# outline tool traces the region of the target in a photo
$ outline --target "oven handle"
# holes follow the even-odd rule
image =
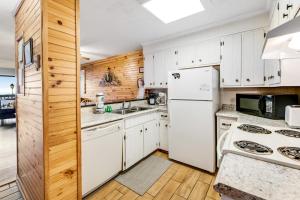
[[[262,114],[265,114],[266,112],[266,108],[265,97],[263,96],[261,97],[260,98],[258,104],[259,109]]]
[[[221,159],[222,155],[222,147],[223,147],[222,145],[221,147],[222,141],[224,146],[224,144],[223,140],[224,142],[227,136],[227,135],[231,132],[227,131],[223,133],[220,137],[217,144],[217,153],[218,159]]]

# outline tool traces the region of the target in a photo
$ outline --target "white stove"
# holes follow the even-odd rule
[[[300,131],[283,127],[284,128],[277,127],[265,126],[250,124],[235,123],[229,130],[226,134],[227,135],[222,148],[221,148],[223,156],[227,153],[233,153],[241,155],[274,163],[293,168],[300,169]]]

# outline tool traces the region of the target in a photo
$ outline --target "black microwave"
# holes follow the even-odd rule
[[[243,113],[257,116],[272,119],[284,119],[285,115],[285,107],[288,105],[297,105],[298,103],[298,95],[294,94],[280,95],[268,95],[246,94],[236,94],[236,110]]]

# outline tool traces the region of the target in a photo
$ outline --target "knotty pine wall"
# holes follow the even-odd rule
[[[91,63],[83,64],[81,69],[85,70],[86,83],[85,84],[86,91],[82,97],[92,99],[94,102],[96,93],[103,92],[105,95],[105,102],[111,102],[123,100],[129,100],[136,99],[138,90],[137,83],[138,78],[143,78],[143,73],[139,73],[139,68],[144,66],[143,57],[143,53],[141,49],[137,51],[131,52],[126,54],[120,55],[97,61]],[[107,68],[111,68],[112,70],[121,82],[121,86],[110,86],[108,87],[100,86],[100,82],[104,75],[107,70]]]
[[[18,135],[18,182],[26,199],[35,200],[44,200],[81,199],[81,160],[80,109],[80,71],[79,38],[79,0],[24,0],[16,15],[16,39],[23,33],[26,40],[33,36],[34,42],[34,55],[40,54],[42,59],[42,67],[37,71],[34,66],[26,68],[25,80],[25,94],[18,95],[17,102],[18,123],[17,127]]]
[[[25,69],[25,91],[21,90],[22,94],[17,94],[17,135],[18,139],[17,144],[17,166],[18,182],[28,199],[39,200],[44,198],[44,183],[45,179],[44,174],[44,156],[43,113],[42,78],[43,68],[37,71],[33,65]],[[42,53],[41,30],[41,4],[40,0],[25,0],[18,11],[15,17],[16,40],[23,36],[25,42],[32,37],[33,39],[33,54],[37,55]],[[16,63],[18,68],[18,63]]]

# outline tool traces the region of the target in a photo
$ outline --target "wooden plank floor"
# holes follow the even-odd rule
[[[16,135],[15,120],[5,120],[5,124],[2,126],[0,126],[0,186],[16,180],[17,167],[16,166],[17,161],[16,156]]]
[[[215,176],[203,171],[181,164],[177,163],[173,163],[163,175],[159,178],[157,182],[153,184],[151,188],[142,196],[140,196],[128,188],[113,180],[109,182],[87,197],[86,196],[85,200],[220,200],[219,194],[214,191],[213,186]],[[153,153],[157,156],[167,159],[167,154],[158,151],[158,152]]]
[[[20,192],[16,183],[17,182],[13,182],[2,186],[0,186],[0,199],[3,200],[23,200],[23,198]]]

